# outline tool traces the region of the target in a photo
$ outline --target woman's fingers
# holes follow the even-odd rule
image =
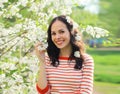
[[[40,41],[39,43],[35,44],[35,48],[40,51],[46,51],[46,49],[45,45],[43,45]]]
[[[42,43],[38,42],[40,43],[35,44],[35,53],[40,61],[44,61],[45,55],[45,49],[39,49],[42,47]]]

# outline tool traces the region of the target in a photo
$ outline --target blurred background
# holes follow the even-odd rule
[[[94,94],[120,94],[120,37],[120,0],[54,0],[3,0],[5,1],[0,0],[0,80],[1,78],[0,85],[0,94],[33,94],[37,93],[35,89],[36,76],[38,69],[38,62],[36,58],[32,52],[34,43],[38,40],[38,36],[42,41],[44,35],[43,32],[46,31],[49,22],[54,16],[62,14],[67,14],[77,22],[80,28],[81,33],[81,28],[85,28],[89,25],[102,28],[109,31],[109,35],[105,36],[93,37],[92,35],[85,32],[82,32],[84,41],[86,44],[87,51],[94,59],[95,64],[94,79]]]

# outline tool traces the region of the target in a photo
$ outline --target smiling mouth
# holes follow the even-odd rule
[[[62,40],[60,41],[56,41],[56,44],[59,45],[63,44],[64,41]]]

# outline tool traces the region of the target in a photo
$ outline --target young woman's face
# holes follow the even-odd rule
[[[54,44],[60,49],[68,48],[70,45],[71,47],[70,42],[70,33],[67,28],[65,24],[62,22],[58,20],[57,20],[52,24],[51,29],[51,37]]]

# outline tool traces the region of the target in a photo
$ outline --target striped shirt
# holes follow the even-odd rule
[[[57,67],[52,66],[50,61],[48,57],[47,55],[46,57],[46,72],[47,76],[48,84],[45,89],[41,90],[38,86],[37,84],[37,89],[39,93],[40,94],[92,94],[93,88],[93,76],[94,66],[93,59],[90,55],[86,54],[84,54],[84,60],[83,65],[81,70],[75,70],[74,68],[75,62],[74,58],[72,61],[68,62],[68,57],[59,57],[59,59],[60,65]]]

